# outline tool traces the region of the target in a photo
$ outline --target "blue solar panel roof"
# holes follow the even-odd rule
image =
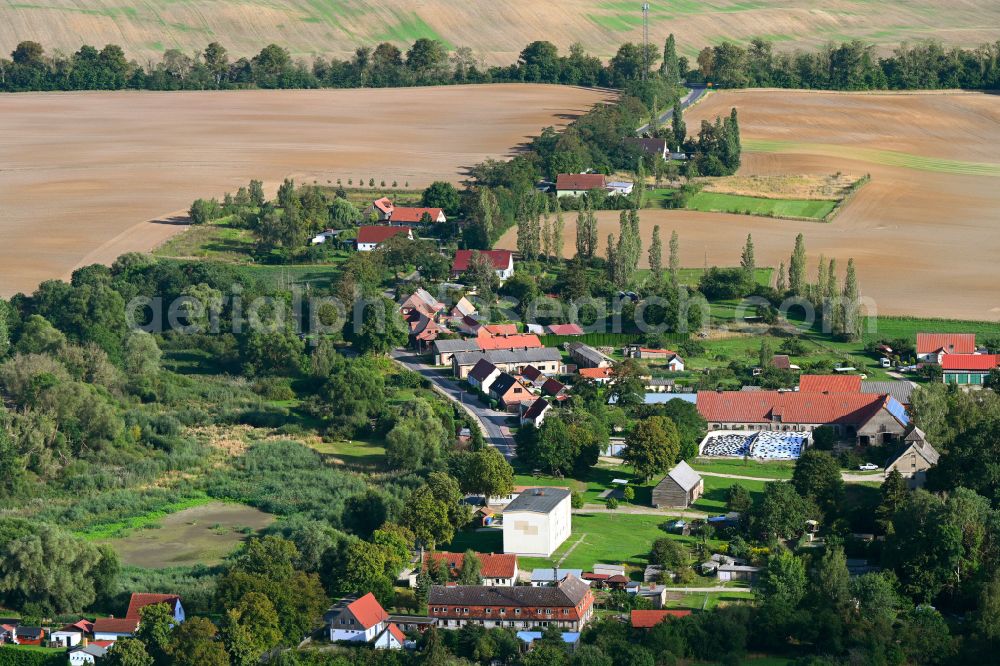
[[[890,396],[886,403],[886,408],[901,424],[905,426],[909,424],[909,417],[904,407],[894,398]]]

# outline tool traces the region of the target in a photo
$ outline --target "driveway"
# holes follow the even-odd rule
[[[463,389],[457,380],[451,377],[449,371],[425,365],[421,362],[421,358],[408,350],[394,350],[389,353],[393,360],[408,369],[421,375],[432,383],[435,389],[441,394],[460,405],[479,422],[485,441],[491,446],[495,447],[509,460],[515,457],[515,447],[507,423],[508,413],[491,409],[481,404],[475,394]]]

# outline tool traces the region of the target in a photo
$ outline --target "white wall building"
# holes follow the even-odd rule
[[[567,539],[571,531],[571,492],[565,489],[546,487],[527,488],[503,509],[503,530],[504,552],[531,556],[548,557]]]

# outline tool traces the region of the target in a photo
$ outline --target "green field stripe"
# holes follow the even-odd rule
[[[750,152],[781,153],[805,153],[826,155],[853,159],[888,166],[893,166],[931,172],[994,177],[1000,176],[1000,164],[971,162],[921,156],[899,151],[852,147],[833,144],[807,143],[788,141],[747,139],[742,142],[743,147]]]

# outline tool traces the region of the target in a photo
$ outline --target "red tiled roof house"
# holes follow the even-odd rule
[[[918,333],[916,343],[916,354],[918,362],[941,364],[943,357],[949,354],[972,354],[976,352],[975,334],[948,334]]]
[[[328,613],[329,623],[329,637],[331,641],[358,641],[369,642],[375,639],[385,628],[390,618],[371,592],[358,599],[348,598],[343,599]]]
[[[506,280],[513,276],[514,270],[513,252],[507,250],[457,250],[452,267],[452,277],[459,278],[468,268],[474,253],[486,257],[492,264],[500,280]]]
[[[556,184],[557,196],[580,196],[594,189],[607,190],[607,178],[602,174],[558,174]]]
[[[179,623],[185,621],[185,613],[179,596],[174,594],[140,593],[132,593],[126,615],[126,618],[138,620],[140,617],[140,611],[147,606],[159,604],[167,604],[171,609],[174,620]]]
[[[391,212],[388,219],[391,225],[414,225],[427,223],[427,219],[432,224],[444,223],[448,221],[441,207],[440,208],[406,207],[394,207]]]
[[[507,587],[514,586],[517,581],[519,570],[517,554],[476,553],[480,563],[480,575],[483,586],[502,586]],[[457,579],[464,561],[464,553],[424,553],[424,568],[432,558],[441,566],[445,568],[451,579]]]
[[[395,236],[403,236],[409,240],[413,240],[412,230],[408,227],[376,226],[363,226],[359,228],[356,243],[356,249],[359,251],[372,251],[376,249],[383,243]]]

